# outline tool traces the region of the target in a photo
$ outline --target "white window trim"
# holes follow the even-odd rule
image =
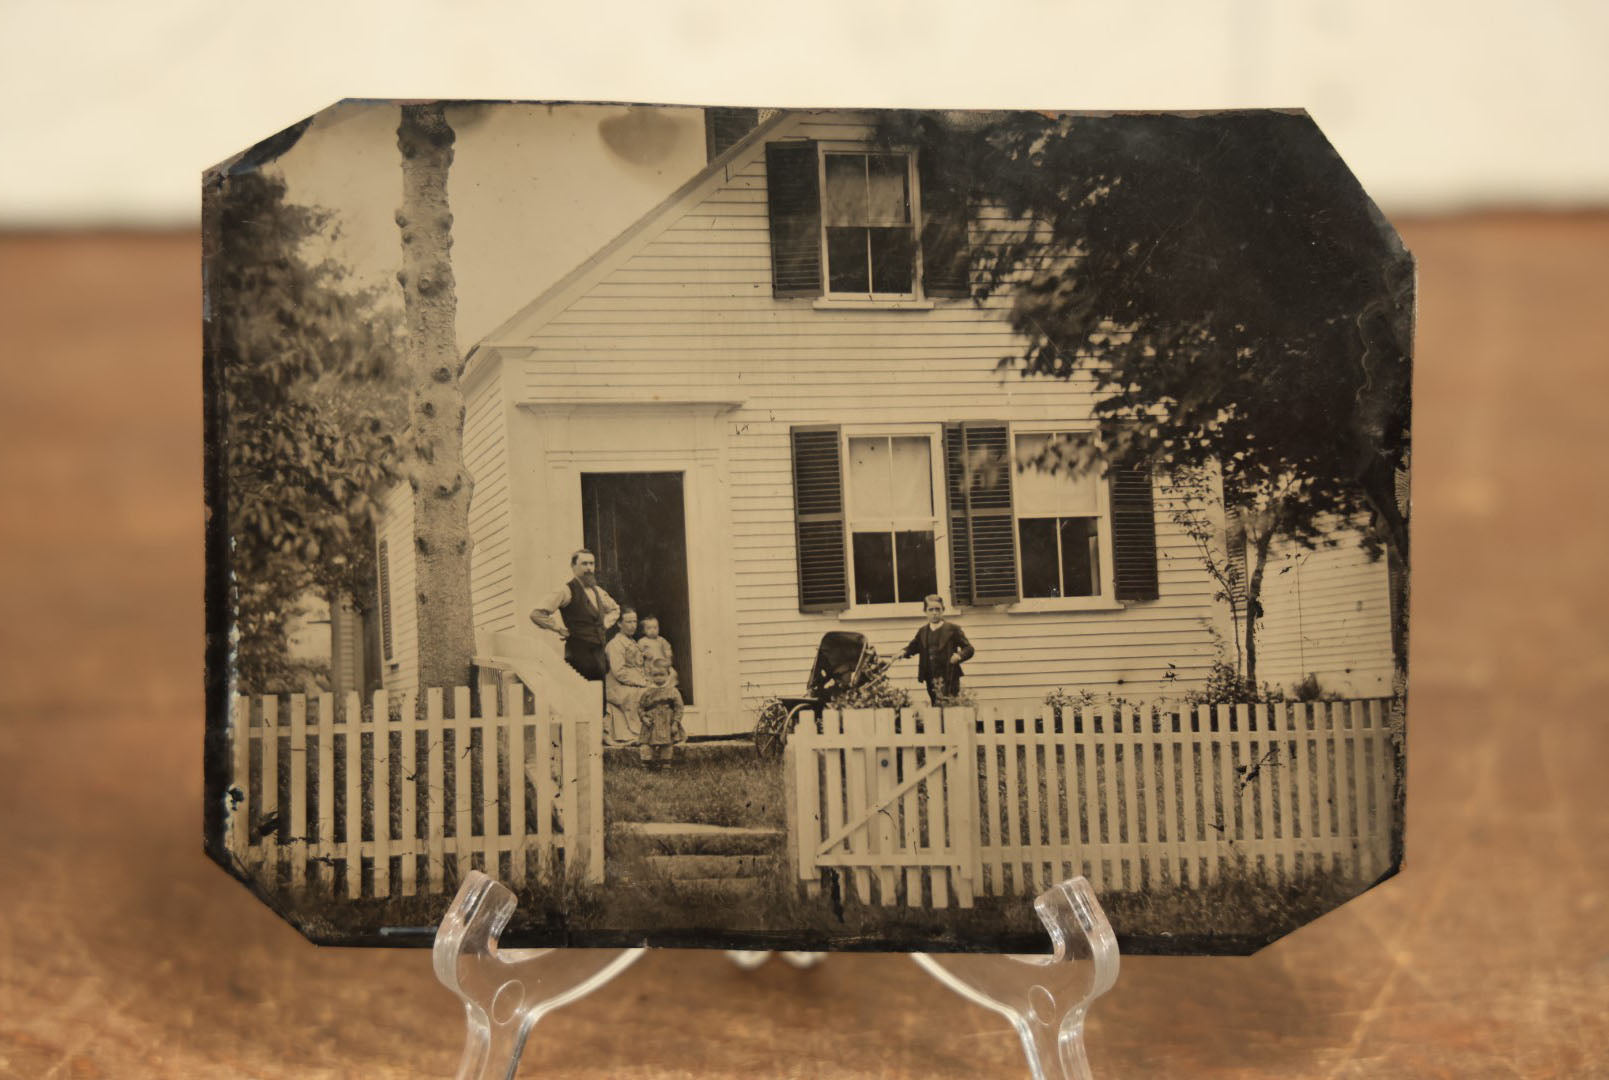
[[[844,309],[930,310],[932,306],[923,293],[923,281],[921,197],[915,149],[906,147],[880,147],[869,143],[824,141],[817,144],[820,258],[822,297],[812,306],[823,310]],[[827,241],[825,159],[829,153],[900,154],[905,157],[907,172],[907,189],[910,194],[912,243],[914,254],[913,289],[910,293],[836,292],[832,290]]]
[[[863,311],[867,310],[890,311],[933,311],[937,305],[934,300],[862,299],[843,299],[844,294],[835,294],[833,299],[818,298],[811,303],[814,310],[829,311]]]
[[[905,618],[923,614],[922,600],[881,604],[859,604],[855,600],[854,527],[856,520],[850,481],[849,444],[851,438],[920,436],[928,438],[930,457],[930,491],[938,592],[952,608],[956,602],[950,594],[947,497],[944,485],[943,424],[886,424],[840,425],[840,455],[844,500],[845,560],[849,606],[840,616],[849,620],[894,617]]]
[[[1089,597],[1055,597],[1023,598],[1005,608],[1010,613],[1122,610],[1124,605],[1116,601],[1113,556],[1113,534],[1109,486],[1106,482],[1106,472],[1103,467],[1097,474],[1096,488],[1100,565],[1100,595]],[[1036,422],[1008,425],[1008,437],[1011,450],[1014,484],[1016,479],[1016,441],[1018,436],[1067,434],[1076,435],[1095,435],[1094,429],[1085,426]],[[1032,520],[1036,515],[1024,515],[1013,505],[1013,529],[1020,544],[1020,522],[1026,518]],[[1016,569],[1019,595],[1023,594],[1022,581],[1022,557],[1019,549]]]

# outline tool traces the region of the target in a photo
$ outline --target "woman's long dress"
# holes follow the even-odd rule
[[[605,745],[633,745],[638,743],[641,735],[642,723],[639,709],[643,694],[652,684],[644,668],[642,654],[636,642],[623,634],[617,634],[605,645],[609,668],[605,680],[605,700],[610,706],[605,733]]]

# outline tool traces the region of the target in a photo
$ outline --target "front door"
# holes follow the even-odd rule
[[[681,472],[637,472],[629,473],[581,473],[584,544],[597,556],[599,582],[621,605],[635,608],[641,617],[658,616],[661,634],[672,646],[680,691],[686,705],[694,702],[683,478]]]

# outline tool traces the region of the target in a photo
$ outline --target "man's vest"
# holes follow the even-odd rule
[[[568,583],[570,591],[570,602],[564,606],[564,621],[572,640],[601,646],[605,640],[601,613],[595,605],[589,590],[579,580],[572,577]]]

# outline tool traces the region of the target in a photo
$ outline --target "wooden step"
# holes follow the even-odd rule
[[[748,895],[760,892],[762,883],[760,879],[752,877],[734,877],[732,878],[706,878],[679,880],[676,884],[682,888],[695,891],[700,890],[727,895]]]

